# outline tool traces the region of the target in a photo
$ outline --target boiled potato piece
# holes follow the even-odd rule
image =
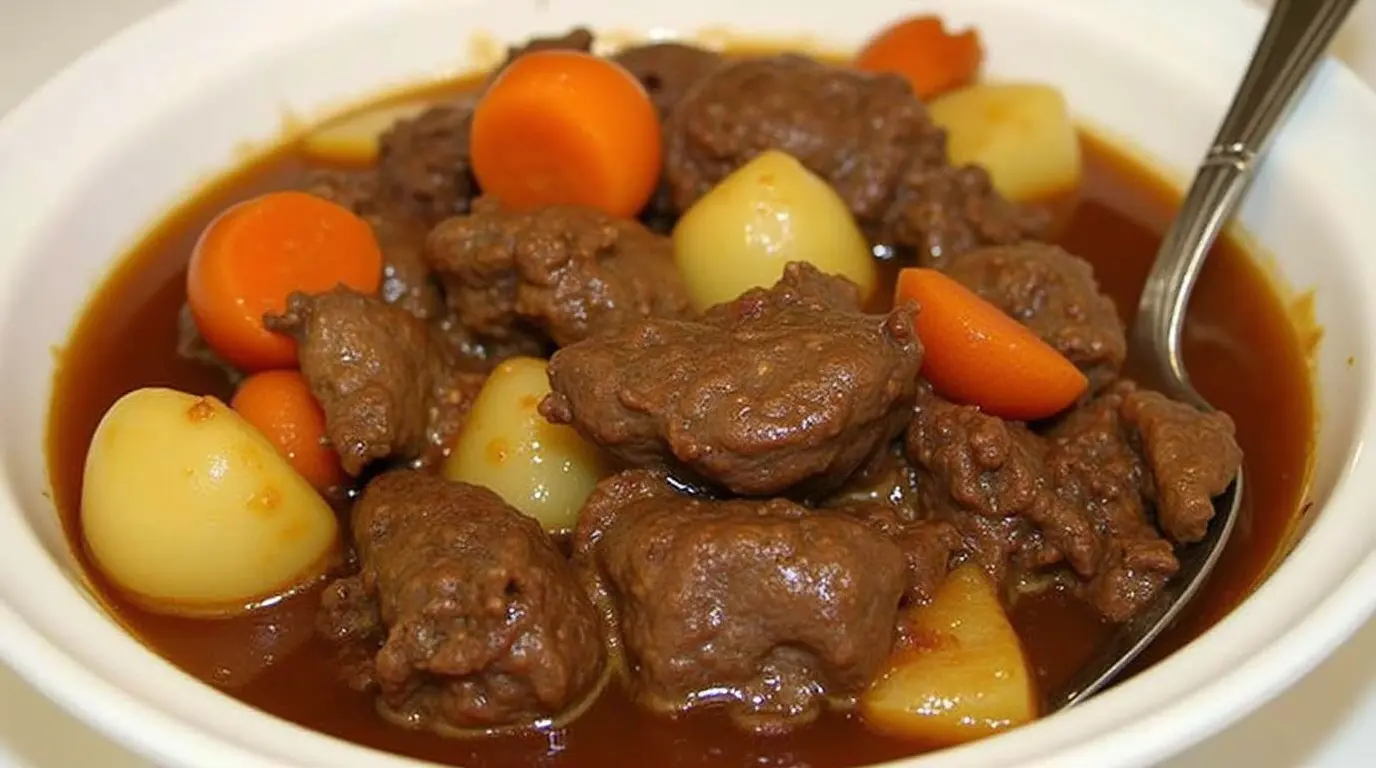
[[[782,275],[789,261],[807,261],[823,272],[845,276],[860,286],[862,298],[869,298],[877,284],[877,270],[868,244],[844,201],[828,183],[805,168],[799,161],[784,152],[773,150],[762,153],[729,175],[684,213],[672,234],[677,265],[694,304],[700,309],[731,300],[751,288],[772,286]]]
[[[948,132],[948,155],[953,164],[977,164],[987,170],[996,189],[1011,200],[1028,201],[1044,199],[1075,188],[1081,177],[1081,159],[1079,139],[1064,98],[1057,89],[1041,84],[977,84],[940,96],[929,104],[930,117]]]
[[[410,118],[419,114],[430,105],[426,102],[403,102],[373,108],[350,114],[329,122],[306,135],[302,143],[303,150],[314,159],[326,162],[359,165],[371,164],[377,160],[380,136],[398,120]]]
[[[887,674],[863,695],[859,704],[865,720],[880,729],[932,743],[945,744],[962,743],[1025,723],[1036,717],[1035,689],[1019,640],[988,577],[975,565],[962,566],[950,574],[931,604],[914,609],[908,617],[904,641],[895,650]]]
[[[573,428],[549,423],[538,411],[539,404],[550,391],[546,361],[533,358],[512,358],[501,363],[490,375],[474,403],[453,449],[442,470],[447,478],[490,488],[516,509],[540,521],[547,531],[558,532],[572,529],[582,505],[597,482],[608,473],[599,450],[581,437]]]
[[[338,554],[338,525],[333,511],[304,478],[294,471],[269,440],[219,400],[161,388],[144,388],[125,395],[106,412],[95,432],[85,463],[81,512],[84,537],[98,567],[131,598],[156,612],[195,616],[231,616],[322,576]]]

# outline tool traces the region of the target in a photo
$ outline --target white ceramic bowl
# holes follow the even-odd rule
[[[897,0],[789,2],[602,0],[187,0],[140,24],[82,59],[0,123],[0,469],[0,655],[34,685],[96,727],[163,764],[209,766],[401,766],[414,764],[313,733],[255,711],[180,673],[123,632],[84,591],[48,498],[42,449],[54,346],[62,344],[84,300],[137,236],[207,177],[232,165],[246,142],[270,142],[287,113],[310,117],[387,87],[453,73],[475,64],[469,42],[476,32],[511,41],[584,23],[598,29],[653,35],[723,28],[849,46],[916,4]],[[1282,568],[1233,615],[1168,661],[1078,708],[1009,734],[902,764],[947,765],[1142,765],[1161,759],[1242,716],[1303,674],[1362,622],[1376,602],[1376,517],[1369,510],[1376,477],[1363,444],[1376,434],[1372,404],[1376,322],[1376,154],[1376,99],[1343,68],[1329,63],[1287,128],[1245,208],[1244,223],[1271,254],[1284,283],[1317,292],[1317,318],[1326,330],[1317,365],[1322,422],[1312,494],[1318,521]],[[1261,26],[1261,15],[1238,0],[951,0],[921,4],[982,29],[992,74],[1050,81],[1063,88],[1077,114],[1184,177],[1209,140]]]

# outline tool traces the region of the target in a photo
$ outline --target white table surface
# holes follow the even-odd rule
[[[1307,678],[1239,724],[1166,764],[1166,768],[1211,768],[1222,765],[1261,768],[1376,766],[1376,624],[1374,620]],[[7,110],[52,73],[123,26],[169,2],[165,0],[0,0],[0,114]],[[150,768],[149,764],[89,729],[47,701],[4,666],[0,664],[0,768]],[[1365,1],[1336,43],[1335,51],[1372,83],[1376,83],[1376,0]]]

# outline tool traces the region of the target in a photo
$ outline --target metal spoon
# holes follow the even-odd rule
[[[1131,340],[1134,356],[1148,365],[1148,372],[1165,393],[1207,410],[1211,407],[1191,386],[1182,358],[1181,333],[1189,297],[1212,244],[1237,209],[1278,126],[1305,87],[1317,62],[1357,0],[1277,0],[1240,86],[1212,144],[1197,171],[1180,210],[1157,255],[1141,298]],[[1234,526],[1242,496],[1243,476],[1240,469],[1229,489],[1213,501],[1216,512],[1205,539],[1179,551],[1180,570],[1151,605],[1120,627],[1087,664],[1046,702],[1048,713],[1074,705],[1105,687],[1176,618],[1211,572]]]

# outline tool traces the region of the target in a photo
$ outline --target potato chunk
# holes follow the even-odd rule
[[[844,201],[826,181],[812,173],[793,157],[778,150],[767,150],[733,172],[684,212],[673,233],[675,259],[692,301],[699,310],[734,299],[750,288],[773,286],[782,276],[787,262],[806,261],[821,271],[848,278],[860,287],[862,301],[871,297],[877,282],[877,272],[869,246]]]
[[[321,577],[338,554],[338,524],[331,508],[303,477],[296,473],[267,438],[218,400],[161,388],[144,388],[122,397],[106,412],[92,440],[85,464],[81,517],[84,537],[98,567],[131,598],[155,612],[194,616],[235,615]]]
[[[931,743],[947,745],[965,742],[1029,722],[1036,717],[1035,689],[1018,639],[990,581],[976,565],[965,565],[950,574],[930,604],[912,610],[905,623],[904,640],[894,650],[888,672],[861,697],[860,708],[865,720],[878,729]]]
[[[1037,84],[977,84],[944,95],[932,101],[929,107],[931,118],[948,132],[948,157],[954,165],[974,164],[983,167],[989,174],[995,188],[1007,198],[1017,201],[1043,200],[1076,188],[1081,177],[1081,158],[1079,140],[1064,98],[1054,87]]]
[[[540,521],[547,531],[556,532],[571,530],[585,499],[607,471],[600,451],[580,436],[572,427],[550,423],[537,411],[541,401],[550,391],[546,361],[533,358],[510,358],[499,365],[488,378],[475,401],[454,448],[443,468],[444,477],[489,488],[518,510]]]

